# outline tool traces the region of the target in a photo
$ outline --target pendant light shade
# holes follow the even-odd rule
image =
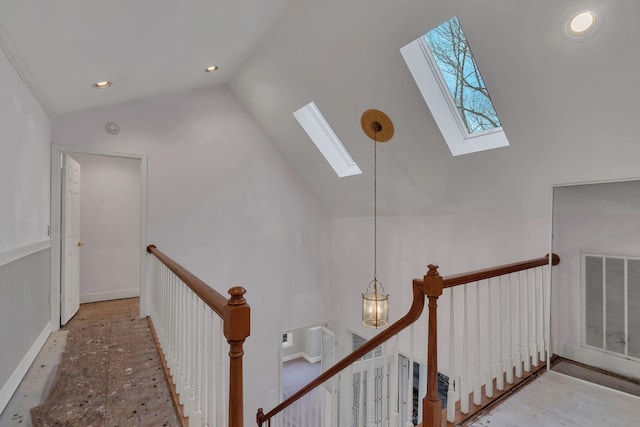
[[[388,294],[385,294],[381,284],[376,280],[369,283],[366,293],[362,294],[362,321],[365,326],[376,328],[381,328],[388,325]]]
[[[394,132],[393,124],[387,115],[377,110],[366,110],[361,117],[361,126],[366,135],[373,139],[374,143],[374,212],[373,230],[374,244],[374,266],[373,279],[369,284],[366,291],[362,295],[362,321],[364,326],[375,328],[381,328],[388,325],[389,295],[385,293],[382,284],[377,278],[377,143],[390,140]]]

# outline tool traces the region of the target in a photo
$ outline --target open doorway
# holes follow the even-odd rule
[[[51,160],[51,236],[52,240],[51,261],[51,322],[53,331],[59,329],[61,318],[61,300],[64,290],[61,284],[61,238],[61,233],[63,221],[61,205],[62,193],[62,160],[65,155],[70,155],[83,160],[88,165],[93,181],[93,190],[100,187],[109,189],[109,183],[99,181],[109,174],[109,168],[113,173],[113,166],[128,169],[128,174],[137,174],[137,188],[127,188],[128,195],[124,196],[123,186],[132,184],[124,184],[123,175],[118,178],[115,174],[110,174],[113,185],[110,190],[117,197],[119,188],[122,192],[120,202],[109,201],[93,203],[93,212],[88,214],[88,220],[106,219],[110,216],[108,211],[114,203],[120,205],[119,209],[131,222],[136,223],[133,239],[138,242],[127,244],[135,247],[128,252],[114,246],[104,245],[99,249],[93,258],[97,264],[104,261],[100,255],[109,252],[112,259],[125,256],[136,260],[131,261],[134,267],[125,268],[130,278],[132,269],[137,277],[134,284],[111,283],[108,287],[84,289],[84,302],[121,298],[131,296],[135,293],[140,295],[140,306],[141,316],[148,312],[144,264],[145,256],[147,213],[146,203],[147,197],[147,157],[143,155],[104,152],[82,147],[53,145]],[[106,266],[97,267],[87,262],[85,273],[97,277],[99,269]],[[135,208],[126,209],[130,203],[136,203]],[[95,209],[100,210],[105,211],[96,213]],[[126,160],[121,164],[119,160]]]
[[[552,272],[552,341],[554,353],[570,360],[625,376],[637,378],[640,367],[640,272],[640,180],[561,186],[555,187],[553,191],[553,251],[559,255],[562,261]]]
[[[322,326],[319,325],[310,327],[300,328],[282,332],[282,348],[281,391],[281,397],[283,401],[312,380],[319,376],[322,372]]]
[[[79,290],[80,303],[94,302],[125,298],[138,297],[140,289],[140,214],[140,160],[136,159],[86,154],[76,154],[72,156],[81,165],[80,234],[83,245],[81,249]]]

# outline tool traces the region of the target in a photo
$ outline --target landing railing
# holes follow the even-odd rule
[[[436,309],[438,297],[447,289],[449,305],[448,363],[449,382],[447,396],[446,421],[452,423],[467,419],[504,393],[515,384],[521,381],[549,357],[549,308],[548,267],[560,263],[559,256],[554,255],[443,278],[437,272],[437,266],[430,265],[428,276],[436,278],[432,287],[426,291],[429,302],[429,318],[427,395],[424,400],[422,427],[440,427],[442,423],[442,406],[437,394],[437,353],[438,333]]]
[[[160,251],[153,245],[148,245],[147,252],[151,254],[151,318],[173,383],[185,416],[188,420],[189,425],[243,427],[243,343],[250,333],[250,308],[244,298],[245,290],[239,286],[229,289],[230,298],[226,298]]]
[[[260,407],[256,417],[258,426],[292,426],[301,427],[361,425],[376,426],[399,426],[400,390],[392,369],[387,369],[387,352],[384,346],[377,356],[375,349],[389,341],[419,318],[428,298],[427,393],[422,402],[421,427],[437,427],[466,419],[530,374],[549,357],[549,310],[548,267],[560,263],[556,254],[531,260],[442,278],[438,272],[438,266],[430,265],[428,273],[421,279],[413,279],[413,304],[405,316],[328,369],[324,373],[267,413]],[[443,353],[447,354],[449,380],[447,396],[447,410],[443,413],[442,404],[438,396],[438,300],[445,289],[449,300],[448,326],[449,334],[448,345]],[[367,375],[361,374],[353,366],[370,363]],[[359,403],[363,394],[368,395],[368,404],[364,407]],[[371,351],[370,362],[360,360]],[[401,400],[411,400],[408,392]]]

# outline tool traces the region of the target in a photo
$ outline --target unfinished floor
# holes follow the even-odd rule
[[[180,426],[179,421],[147,321],[139,316],[139,301],[135,298],[81,305],[79,312],[60,332],[53,335],[57,347],[48,341],[11,403],[3,415],[1,425],[66,426],[100,427],[123,426]],[[44,381],[45,391],[38,393],[35,383],[29,387],[29,383],[38,373],[38,369],[49,369],[48,379],[40,378],[40,384]],[[60,362],[54,370],[50,366],[56,362],[56,349],[67,334],[63,353],[58,352]],[[46,398],[30,410],[31,418],[23,403],[32,404],[39,394]]]
[[[548,371],[514,394],[494,409],[471,424],[471,427],[595,427],[601,426],[614,427],[628,427],[640,425],[640,398],[634,395],[553,371]]]

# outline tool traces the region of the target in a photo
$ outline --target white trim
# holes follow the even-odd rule
[[[449,92],[443,88],[438,76],[431,64],[429,48],[423,36],[420,37],[400,49],[402,55],[421,93],[453,156],[472,153],[497,148],[510,146],[502,127],[477,134],[469,134],[467,130],[460,126],[457,112],[452,112]]]
[[[140,288],[133,288],[133,289],[129,289],[113,291],[93,293],[81,294],[80,297],[80,303],[88,303],[121,299],[140,297]]]
[[[31,365],[44,345],[52,330],[50,321],[48,322],[43,329],[30,348],[0,391],[0,413],[4,410],[13,395],[22,381]]]
[[[627,182],[640,181],[640,176],[636,177],[620,178],[613,179],[603,180],[582,181],[562,183],[552,184],[552,188],[568,187],[575,186],[585,185],[598,184],[618,183]]]
[[[110,152],[89,147],[52,144],[51,163],[51,278],[50,298],[51,306],[51,325],[53,332],[60,328],[60,244],[61,210],[60,204],[61,198],[61,154],[82,154],[99,155],[140,160],[140,189],[141,193],[140,202],[140,284],[139,288],[140,302],[140,315],[143,317],[150,313],[151,308],[150,293],[150,283],[147,275],[146,258],[148,211],[148,155],[141,154]]]
[[[51,119],[55,118],[56,113],[53,107],[47,98],[44,92],[38,84],[27,64],[14,44],[5,28],[0,24],[0,48],[14,68],[16,72],[30,91],[45,113]]]
[[[293,115],[304,130],[334,170],[338,177],[343,177],[355,175],[362,173],[358,166],[313,101],[293,112]]]
[[[626,396],[631,398],[640,400],[640,397],[633,394],[629,393],[610,387],[590,381],[586,380],[567,374],[557,371],[552,370],[548,372],[551,375],[555,375],[564,377],[569,378],[574,381],[587,385],[590,387],[597,387],[601,389],[609,392],[613,392],[617,393],[622,396]]]
[[[557,351],[556,354],[567,359],[572,360],[591,366],[622,375],[636,378],[638,375],[638,371],[640,364],[636,361],[628,359],[623,356],[616,356],[611,353],[607,353],[603,351],[571,344],[558,342],[556,338],[554,341],[554,347]]]
[[[51,241],[52,240],[49,239],[29,244],[6,251],[0,253],[0,267],[22,258],[40,251],[51,247]]]
[[[282,358],[282,362],[286,362],[299,358],[303,358],[309,363],[316,363],[321,361],[321,355],[313,357],[310,356],[303,352],[300,352],[285,356]]]

